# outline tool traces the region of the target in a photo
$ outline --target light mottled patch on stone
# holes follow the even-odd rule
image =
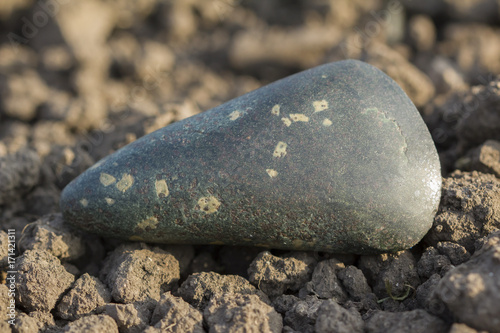
[[[237,119],[241,116],[241,112],[237,110],[233,111],[229,116],[230,120],[231,120],[233,121]]]
[[[310,118],[303,114],[291,114],[289,115],[292,121],[293,120],[295,122],[308,122]]]
[[[278,158],[283,157],[287,154],[286,147],[287,149],[287,143],[280,141],[277,145],[273,153],[273,156]]]
[[[323,126],[328,127],[332,125],[332,121],[330,119],[326,118],[325,118],[322,123]]]
[[[277,104],[275,105],[274,105],[271,111],[272,114],[278,116],[279,116],[280,112],[280,106],[281,105]]]
[[[143,220],[136,225],[135,230],[136,231],[144,231],[152,229],[156,229],[159,223],[157,218],[153,216],[147,219]]]
[[[276,170],[272,169],[266,169],[267,174],[272,178],[276,177],[278,174],[278,172]]]
[[[80,200],[80,202],[83,207],[87,207],[88,205],[88,200],[85,198],[84,198]]]
[[[124,193],[125,192],[133,185],[134,181],[134,179],[132,175],[125,173],[122,176],[122,177],[118,183],[116,184],[116,188],[120,191]]]
[[[386,112],[375,107],[370,108],[366,108],[360,113],[363,115],[369,116],[376,120],[380,125],[386,124],[393,127],[398,134],[400,135],[401,139],[401,146],[400,150],[406,157],[407,147],[407,143],[406,138],[401,129],[396,119]]]
[[[110,206],[114,204],[115,202],[115,200],[111,198],[107,197],[105,199],[106,203]]]
[[[144,241],[144,238],[141,237],[136,235],[134,235],[128,238],[130,239],[128,240],[133,241]]]
[[[288,118],[284,117],[280,119],[282,120],[282,121],[288,128],[292,123],[292,121]]]
[[[315,101],[313,102],[313,106],[315,110],[314,112],[320,112],[326,110],[328,107],[328,102],[325,100],[321,100],[319,101]]]
[[[203,197],[198,200],[197,204],[197,208],[207,214],[211,214],[216,212],[219,208],[221,204],[219,200],[213,196],[206,196],[208,197]]]
[[[116,178],[109,174],[105,173],[101,173],[99,179],[102,185],[106,187],[116,182]]]
[[[161,197],[162,194],[165,198],[166,197],[169,195],[169,191],[168,186],[165,180],[161,179],[163,180],[156,180],[155,185],[156,192],[158,197]]]

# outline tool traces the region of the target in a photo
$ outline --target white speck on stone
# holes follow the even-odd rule
[[[116,188],[120,191],[124,193],[125,192],[133,185],[134,181],[134,179],[132,175],[125,173],[122,176],[121,180],[116,184]]]
[[[332,125],[332,121],[330,119],[326,118],[325,118],[322,123],[323,126],[328,127]]]
[[[319,101],[315,101],[313,102],[313,106],[315,110],[314,112],[320,112],[325,110],[328,109],[328,102],[325,100],[321,100]]]
[[[276,157],[281,158],[279,157],[284,157],[287,153],[286,151],[287,145],[285,142],[279,141],[273,153],[273,156]]]
[[[292,124],[292,121],[288,118],[284,118],[286,117],[282,118],[281,117],[282,122],[288,127]]]
[[[87,207],[88,205],[88,200],[85,198],[84,198],[80,200],[80,202],[83,207]]]
[[[308,122],[310,118],[303,114],[291,114],[289,115],[292,121],[293,120],[295,122]]]
[[[233,121],[237,119],[241,116],[241,112],[236,110],[237,111],[233,111],[229,116],[230,120]]]
[[[278,116],[279,116],[280,112],[280,106],[281,105],[277,104],[275,105],[274,105],[271,111],[272,114]]]
[[[159,195],[163,195],[165,197],[167,197],[169,195],[169,191],[168,186],[165,180],[161,179],[163,180],[156,180],[155,185],[156,192],[158,197],[162,197]]]
[[[209,196],[207,197],[203,197],[198,200],[197,205],[198,209],[206,213],[207,214],[211,214],[216,212],[219,208],[221,204],[218,199],[213,196]]]
[[[116,178],[111,175],[110,175],[106,173],[101,173],[99,179],[102,185],[106,187],[116,182]]]
[[[278,174],[278,172],[276,170],[272,169],[266,169],[267,174],[272,178],[276,177]]]
[[[114,204],[115,202],[115,200],[111,198],[107,197],[105,199],[106,203],[110,206]]]

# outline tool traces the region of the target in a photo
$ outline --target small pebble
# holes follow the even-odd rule
[[[137,241],[164,243],[246,245],[274,248],[362,254],[392,252],[409,248],[419,242],[431,226],[440,199],[441,181],[439,159],[431,137],[417,109],[397,84],[375,67],[358,61],[349,60],[323,65],[291,76],[230,101],[220,106],[163,128],[141,138],[100,161],[68,185],[61,194],[61,208],[66,221],[90,232]]]

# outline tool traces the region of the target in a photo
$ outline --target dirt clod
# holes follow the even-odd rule
[[[250,265],[248,272],[250,281],[270,297],[274,297],[282,294],[288,290],[296,291],[310,279],[316,261],[311,257],[305,254],[297,253],[293,256],[286,258],[274,256],[269,251],[264,251],[258,255]]]
[[[87,332],[100,332],[119,333],[117,325],[114,320],[110,317],[106,315],[89,315],[69,323],[63,327],[62,332],[70,333]]]
[[[16,299],[22,307],[29,311],[36,311],[38,310],[47,312],[52,310],[65,291],[69,289],[75,279],[74,275],[67,272],[56,257],[46,251],[40,250],[27,250],[18,260],[16,264],[16,270],[18,271],[17,290]]]
[[[493,140],[488,140],[480,146],[472,150],[470,158],[470,169],[480,171],[480,172],[494,174],[498,178],[500,178],[500,142]]]
[[[173,296],[170,292],[167,292],[162,294],[161,298],[153,312],[150,324],[159,331],[169,329],[173,332],[187,332],[200,333],[204,332],[203,325],[203,317],[201,312],[183,300],[182,298]]]
[[[338,271],[337,275],[342,283],[342,285],[349,295],[351,299],[355,301],[359,301],[363,299],[366,295],[371,293],[372,291],[362,271],[355,266],[350,265],[345,268]]]
[[[315,325],[315,332],[320,333],[331,333],[335,332],[342,333],[362,333],[363,331],[364,323],[358,311],[352,308],[347,310],[342,307],[333,300],[328,300],[322,304],[318,310],[318,316]]]
[[[313,294],[322,299],[332,299],[340,303],[344,303],[348,297],[337,275],[341,270],[345,269],[344,264],[335,259],[330,259],[319,262],[313,271],[311,281],[307,282],[304,288],[303,293]]]
[[[0,193],[0,205],[11,203],[29,190],[38,183],[40,172],[40,158],[36,153],[30,150],[22,150],[12,155],[8,155],[4,157],[0,157],[0,187],[2,190]]]
[[[474,243],[476,239],[483,237],[496,230],[500,229],[500,181],[493,175],[474,172],[464,172],[456,171],[449,177],[444,179],[443,186],[441,204],[434,221],[434,225],[424,239],[429,243],[436,246],[439,241],[448,241],[456,243],[462,246],[469,252],[474,252]]]
[[[411,311],[394,313],[386,312],[378,312],[365,322],[365,332],[372,333],[394,332],[409,333],[434,333],[447,332],[449,325],[442,320],[430,314],[423,310],[419,309]]]
[[[100,280],[87,274],[84,274],[77,279],[67,294],[63,296],[57,307],[58,316],[64,319],[75,320],[80,318],[86,315],[93,314],[106,303],[111,302],[111,294]]]
[[[199,310],[203,310],[207,305],[211,298],[217,295],[227,293],[254,294],[258,295],[260,299],[267,303],[269,303],[268,297],[261,291],[252,286],[249,281],[239,276],[233,275],[223,275],[213,272],[202,272],[190,275],[181,285],[177,293],[187,302]]]
[[[452,268],[450,260],[446,255],[440,253],[436,248],[432,247],[428,247],[422,255],[417,265],[417,270],[420,277],[424,279],[430,278],[432,275],[437,274],[443,276],[446,272]]]
[[[24,229],[23,234],[19,242],[20,251],[33,250],[43,250],[48,252],[60,259],[69,261],[77,259],[83,255],[85,251],[85,245],[80,231],[74,229],[67,225],[62,218],[61,214],[47,215],[29,225]]]
[[[129,303],[137,301],[158,301],[162,292],[173,289],[180,277],[179,266],[177,259],[172,255],[158,248],[150,249],[148,246],[134,245],[129,246],[125,245],[119,247],[110,254],[105,260],[104,269],[101,273],[101,280],[106,283],[111,291],[112,299],[118,302]]]
[[[487,241],[480,250],[475,253],[469,261],[455,268],[447,273],[440,282],[436,289],[437,295],[460,321],[478,330],[485,330],[493,333],[500,332],[500,308],[496,305],[500,304],[500,281],[498,277],[500,273],[500,231],[490,235]]]
[[[230,294],[223,294],[212,298],[208,304],[204,311],[204,317],[208,324],[210,331],[215,333],[244,332],[267,332],[278,333],[282,331],[283,326],[281,316],[270,306],[261,301],[258,296],[254,295]]]
[[[318,310],[325,301],[314,296],[306,296],[305,300],[297,300],[285,314],[284,319],[284,324],[289,327],[296,331],[303,332],[314,332],[314,328],[318,314]]]
[[[133,333],[138,332],[142,332],[148,324],[151,311],[147,307],[142,304],[138,303],[132,304],[120,304],[113,303],[104,305],[104,313],[114,319],[117,324],[118,328],[121,332]]]
[[[405,294],[409,288],[416,288],[420,283],[420,279],[417,272],[417,264],[415,259],[411,252],[407,250],[394,254],[385,254],[373,256],[363,256],[360,258],[359,267],[363,272],[376,295],[381,298],[389,296],[387,285],[390,285],[392,295],[397,296]]]

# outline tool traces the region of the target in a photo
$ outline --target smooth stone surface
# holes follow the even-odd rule
[[[208,111],[170,125],[139,139],[100,161],[68,185],[62,193],[61,208],[66,221],[82,229],[102,235],[149,242],[205,244],[252,245],[274,248],[310,250],[363,254],[402,250],[414,246],[430,228],[439,203],[441,184],[439,159],[429,132],[412,102],[395,82],[373,66],[357,61],[348,60],[324,65],[291,76],[249,93]]]

